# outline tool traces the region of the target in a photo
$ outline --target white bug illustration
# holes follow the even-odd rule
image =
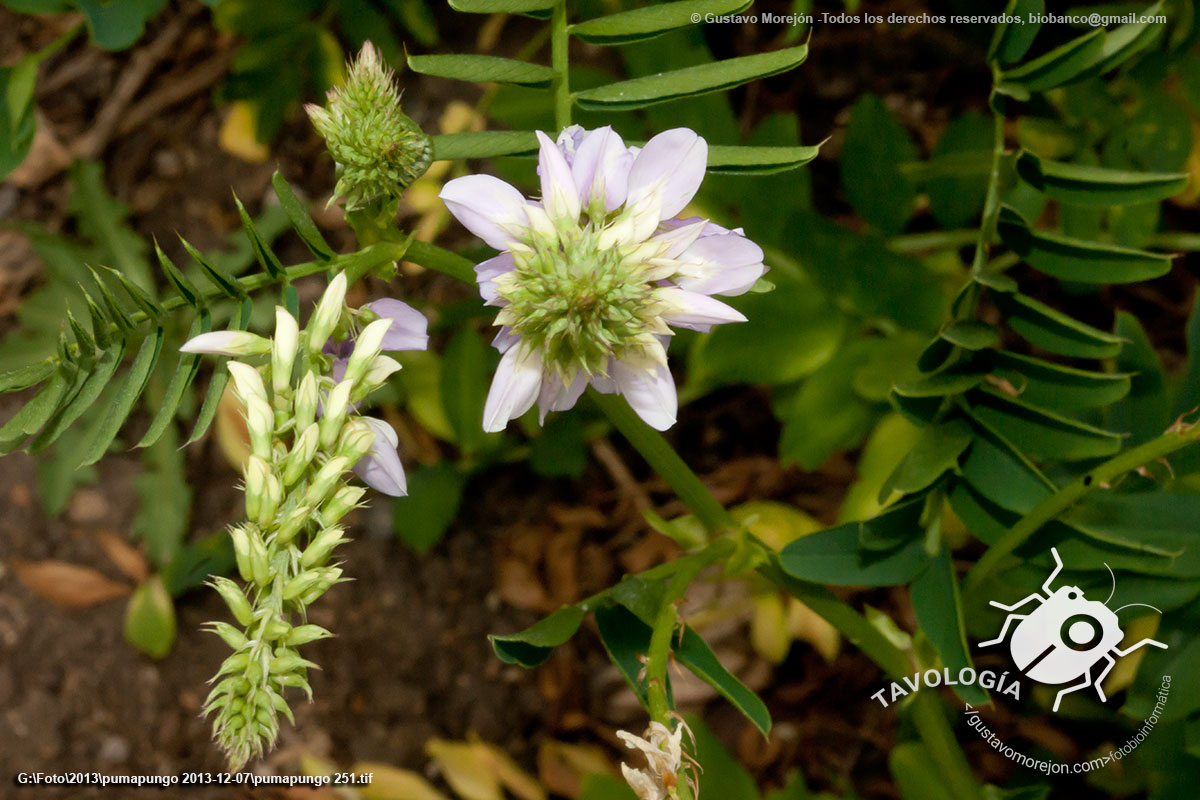
[[[979,643],[980,648],[1002,643],[1013,621],[1020,620],[1012,634],[1010,652],[1017,667],[1032,680],[1048,685],[1072,684],[1058,692],[1053,708],[1056,713],[1064,695],[1093,685],[1102,703],[1107,700],[1102,687],[1104,679],[1115,665],[1116,660],[1146,645],[1167,649],[1167,645],[1151,638],[1141,640],[1124,649],[1117,646],[1125,638],[1116,613],[1132,606],[1145,606],[1161,613],[1159,609],[1144,603],[1132,603],[1113,610],[1106,607],[1115,592],[1115,575],[1113,575],[1113,589],[1105,603],[1085,599],[1082,590],[1076,586],[1064,586],[1054,590],[1051,585],[1064,566],[1055,547],[1051,550],[1056,566],[1042,586],[1044,594],[1036,592],[1011,605],[990,601],[993,606],[1012,613],[1036,599],[1040,604],[1029,614],[1009,613],[997,638]],[[1107,662],[1097,677],[1092,678],[1092,668],[1101,661]]]

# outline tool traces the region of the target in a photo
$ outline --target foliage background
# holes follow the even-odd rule
[[[809,515],[752,505],[779,545],[813,528],[874,515],[883,483],[919,435],[889,407],[889,389],[918,379],[917,358],[945,322],[965,274],[986,192],[990,137],[988,27],[814,25],[807,62],[798,69],[720,93],[613,115],[582,111],[581,124],[612,123],[631,140],[686,123],[717,144],[801,145],[829,139],[808,168],[760,177],[710,176],[696,207],[767,245],[776,291],[742,299],[750,324],[674,344],[686,408],[670,438],[725,503],[780,501]],[[404,53],[477,52],[547,61],[543,24],[523,17],[467,17],[417,3],[356,1],[258,5],[226,0],[213,4],[12,2],[4,40],[8,177],[0,195],[5,214],[3,370],[55,349],[64,302],[87,327],[86,264],[111,266],[144,289],[165,290],[151,239],[198,284],[205,278],[173,234],[182,233],[216,268],[233,275],[257,272],[259,251],[242,235],[230,184],[287,265],[309,258],[269,191],[274,167],[310,200],[321,232],[340,253],[352,242],[337,213],[322,212],[333,169],[295,107],[338,81],[344,56],[370,37],[401,70]],[[671,518],[684,510],[592,409],[555,419],[545,431],[483,437],[474,424],[494,359],[478,304],[464,288],[414,266],[394,286],[369,289],[413,299],[434,313],[438,356],[414,355],[386,408],[410,454],[412,498],[364,514],[363,530],[381,535],[350,555],[362,586],[341,588],[330,609],[343,633],[360,621],[359,639],[323,645],[318,660],[336,665],[317,692],[329,704],[302,715],[295,745],[270,768],[295,771],[302,751],[345,765],[361,759],[420,768],[428,739],[480,733],[550,781],[537,744],[611,745],[610,729],[638,718],[619,699],[595,635],[582,635],[536,675],[503,670],[480,645],[484,631],[510,630],[676,553],[673,542],[648,530],[641,511]],[[217,658],[195,632],[204,600],[190,591],[209,570],[229,567],[220,527],[235,518],[226,457],[237,449],[237,430],[210,399],[214,432],[185,451],[207,384],[175,389],[170,370],[150,375],[119,449],[156,430],[153,446],[76,470],[117,394],[101,398],[39,456],[4,459],[11,509],[4,522],[5,656],[0,701],[13,707],[1,732],[13,771],[70,760],[72,769],[182,770],[210,758],[202,727],[189,723],[188,662]],[[868,700],[882,679],[855,649],[760,586],[710,580],[690,594],[692,613],[725,662],[766,698],[777,727],[767,746],[699,686],[693,701],[762,787],[779,787],[797,767],[813,787],[846,796],[934,796],[907,723]],[[1169,3],[1173,33],[1115,74],[1078,83],[1005,122],[1005,139],[1048,159],[1159,172],[1195,172],[1200,75],[1188,3]],[[1109,373],[1132,373],[1126,398],[1069,408],[1085,421],[1130,434],[1126,445],[1151,439],[1196,403],[1195,256],[1183,255],[1154,280],[1087,286],[1018,266],[1023,292],[1128,341],[1105,355]],[[781,25],[708,25],[617,48],[577,47],[571,83],[579,87],[797,44],[808,32]],[[1196,182],[1166,202],[1042,211],[1038,196],[1017,186],[1008,203],[1070,236],[1173,252],[1196,250]],[[477,86],[401,71],[407,111],[431,132],[554,127],[552,108],[536,86]],[[1167,725],[1122,769],[1052,782],[1062,796],[1185,796],[1192,771],[1192,689],[1182,687]],[[1172,549],[1195,533],[1194,460],[1183,455],[1128,489],[1176,492],[1153,503],[1091,510],[1117,522],[1109,537],[1161,532]],[[1172,648],[1162,670],[1193,675],[1190,606],[1200,587],[1178,561],[1126,554],[1120,590],[1171,607]],[[1033,706],[999,719],[1007,738],[1070,761],[1119,736],[1123,724],[1086,706],[1053,718]],[[432,196],[463,164],[441,161],[401,210],[424,238],[465,245]],[[102,700],[101,688],[116,680],[154,693],[166,746],[133,733],[135,710]],[[411,655],[398,676],[385,659],[337,659],[335,647],[367,654],[382,635],[393,653],[476,646],[478,665],[442,657],[433,677]],[[979,776],[1005,786],[1032,781],[959,729]],[[905,589],[880,588],[844,596],[887,611],[909,632],[918,622]],[[496,157],[487,168],[530,187],[532,161]],[[256,326],[275,299],[242,308],[232,302],[214,310],[214,328],[245,309]],[[951,515],[942,528],[968,562],[980,554]],[[914,3],[863,3],[874,14],[951,11]],[[397,733],[429,704],[450,706],[416,732]],[[1042,52],[1082,31],[1046,27],[1034,52]],[[395,615],[424,619],[416,638],[395,631]],[[616,10],[600,2],[576,5],[580,18]],[[365,734],[338,718],[348,712],[370,716]],[[158,663],[121,649],[122,630]],[[38,595],[91,611],[50,611]],[[297,280],[297,302],[309,302],[318,286]],[[1062,484],[1078,469],[1063,463],[1047,472]],[[1007,580],[1036,585],[1037,564]],[[109,653],[87,668],[85,643]],[[165,328],[166,353],[188,333]],[[739,785],[717,796],[753,796],[738,772]],[[1030,351],[1007,329],[1004,349]],[[755,8],[789,14],[790,4],[765,2]],[[1000,322],[1000,309],[983,306],[982,322]],[[968,602],[969,624],[991,618]],[[26,721],[40,716],[54,721],[36,733]],[[1042,399],[1066,397],[1051,383]],[[165,396],[179,405],[159,418]]]

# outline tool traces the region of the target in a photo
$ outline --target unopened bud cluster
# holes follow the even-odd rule
[[[347,282],[341,274],[332,281],[304,331],[288,311],[277,308],[275,336],[269,340],[242,332],[232,345],[246,354],[259,354],[264,362],[258,367],[236,360],[228,364],[236,393],[244,405],[251,450],[244,468],[246,520],[230,531],[243,588],[230,578],[214,577],[211,584],[227,603],[237,625],[215,621],[208,626],[235,651],[222,665],[204,707],[205,714],[215,713],[214,734],[234,771],[272,746],[278,733],[280,715],[293,719],[283,690],[298,686],[312,698],[306,670],[315,665],[300,655],[299,646],[332,635],[320,626],[304,623],[307,607],[343,577],[342,569],[331,561],[335,548],[346,540],[338,521],[361,501],[364,489],[347,484],[348,472],[376,446],[376,431],[356,414],[354,404],[380,385],[395,368],[393,361],[379,351],[391,319],[376,319],[359,330],[342,379],[333,379],[333,360],[321,350],[333,334],[344,334],[353,321],[343,305]]]
[[[364,46],[357,60],[350,64],[344,85],[328,92],[326,107],[309,104],[306,109],[314,126],[326,141],[327,147],[337,166],[338,179],[333,196],[344,198],[347,211],[359,211],[377,203],[395,213],[395,204],[403,190],[425,173],[432,161],[432,141],[415,122],[401,111],[399,94],[395,87],[393,73],[384,63],[378,51],[368,42]]]

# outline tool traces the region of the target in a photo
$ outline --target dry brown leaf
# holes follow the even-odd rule
[[[123,538],[113,531],[98,531],[94,535],[98,543],[109,558],[123,574],[140,584],[148,577],[150,570],[149,563],[143,555]]]
[[[493,769],[485,752],[477,749],[471,743],[455,742],[433,738],[426,745],[426,753],[438,763],[444,777],[453,790],[465,800],[503,800],[503,794],[499,780]]]
[[[131,593],[131,587],[114,581],[93,569],[53,559],[36,562],[13,561],[11,565],[17,579],[31,591],[57,605],[66,608],[83,608],[93,606]]]
[[[417,773],[409,770],[394,767],[383,763],[359,762],[353,766],[352,771],[359,775],[366,773],[372,774],[370,784],[357,788],[358,794],[365,800],[448,800],[448,798]]]
[[[519,767],[508,754],[496,746],[482,741],[475,740],[471,743],[482,762],[486,764],[504,787],[511,793],[521,800],[547,800],[547,792],[534,777]]]

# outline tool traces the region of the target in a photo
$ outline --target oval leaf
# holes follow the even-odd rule
[[[408,65],[415,73],[470,82],[490,82],[511,84],[532,87],[548,87],[557,74],[551,67],[505,58],[483,55],[421,55],[408,57]]]
[[[609,45],[620,44],[652,38],[672,30],[697,24],[696,19],[704,19],[706,15],[720,15],[733,14],[745,9],[751,5],[752,0],[682,0],[678,2],[668,2],[617,13],[581,22],[570,27],[570,33],[582,40],[594,44]]]

